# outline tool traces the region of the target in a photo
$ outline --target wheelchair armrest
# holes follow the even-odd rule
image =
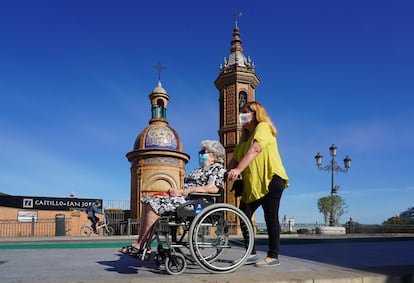
[[[210,193],[192,193],[190,194],[189,195],[189,199],[192,200],[203,199],[207,201],[212,204],[213,203],[221,202],[221,197],[223,196],[219,193],[214,193],[216,194]]]
[[[221,195],[220,193],[216,194],[206,193],[192,193],[188,195],[189,199],[186,203],[184,203],[177,207],[175,212],[177,217],[179,218],[186,217],[193,217],[197,214],[196,209],[196,208],[199,204],[203,209],[207,206],[215,203],[220,199]]]
[[[191,198],[195,197],[193,198],[206,197],[219,197],[222,195],[218,193],[214,194],[210,193],[195,193],[197,192],[193,193],[189,194],[190,198]]]

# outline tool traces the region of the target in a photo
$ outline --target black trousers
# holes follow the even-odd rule
[[[255,211],[261,206],[264,212],[264,217],[267,229],[268,237],[268,251],[267,256],[273,258],[278,258],[280,245],[280,234],[279,211],[280,202],[285,185],[285,180],[276,175],[274,175],[268,187],[269,191],[265,196],[260,199],[250,203],[246,204],[241,202],[239,207],[246,215],[250,220],[253,226],[252,217]],[[256,248],[254,244],[252,254],[256,254]]]

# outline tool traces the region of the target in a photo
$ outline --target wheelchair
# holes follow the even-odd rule
[[[186,269],[188,264],[197,265],[209,273],[228,273],[233,272],[243,265],[251,253],[254,243],[254,231],[249,218],[239,209],[232,205],[219,202],[222,194],[214,194],[194,193],[189,196],[189,201],[181,205],[172,213],[160,216],[152,228],[146,246],[150,250],[153,243],[157,246],[155,255],[153,259],[157,267],[172,275],[182,274]],[[141,260],[148,260],[152,257],[144,250]]]

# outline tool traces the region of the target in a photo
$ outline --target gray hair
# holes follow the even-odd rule
[[[205,140],[201,142],[201,148],[206,150],[207,152],[212,153],[215,155],[216,161],[217,162],[224,164],[225,150],[223,146],[219,141],[211,140]]]

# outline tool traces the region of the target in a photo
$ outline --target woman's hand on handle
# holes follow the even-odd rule
[[[245,168],[247,168],[252,161],[260,154],[261,150],[261,148],[257,141],[254,141],[240,162],[236,163],[238,162],[233,158],[230,162],[228,166],[229,171],[228,172],[228,180],[233,181],[235,181]]]
[[[231,181],[235,181],[237,179],[241,172],[239,169],[235,168],[228,171],[228,180]]]

